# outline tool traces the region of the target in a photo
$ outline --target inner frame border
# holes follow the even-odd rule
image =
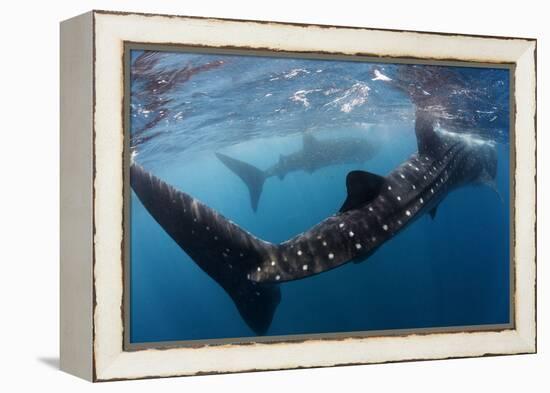
[[[228,46],[223,47],[167,43],[155,43],[123,41],[123,56],[122,60],[123,78],[123,179],[123,238],[122,251],[123,291],[121,308],[123,325],[123,351],[133,351],[149,349],[198,348],[206,346],[231,345],[248,345],[254,343],[272,344],[287,343],[298,343],[310,340],[335,340],[374,337],[394,337],[414,335],[426,335],[434,333],[491,332],[500,332],[506,330],[514,330],[516,325],[515,314],[515,270],[515,183],[516,161],[515,146],[516,142],[515,121],[516,106],[515,101],[515,63],[501,62],[484,62],[449,60],[439,60],[426,58],[379,56],[368,55],[318,52],[312,51],[300,52],[259,48]],[[375,63],[398,64],[412,64],[480,68],[507,69],[509,73],[509,168],[509,193],[510,197],[509,212],[509,322],[504,324],[468,325],[426,328],[394,329],[289,335],[244,337],[212,339],[163,341],[138,343],[130,343],[131,325],[130,314],[131,226],[131,192],[129,171],[131,162],[130,151],[130,142],[131,60],[131,50],[146,50],[170,52],[195,53],[319,60],[348,61]]]

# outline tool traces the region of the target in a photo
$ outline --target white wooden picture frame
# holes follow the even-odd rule
[[[491,37],[345,27],[306,25],[174,16],[93,11],[61,23],[61,366],[63,370],[91,381],[100,381],[329,366],[530,353],[536,351],[536,39]],[[124,233],[126,229],[124,215],[125,176],[124,103],[124,50],[127,43],[234,49],[301,54],[305,55],[366,56],[388,61],[403,59],[425,62],[467,62],[510,65],[513,69],[514,138],[510,142],[514,156],[512,170],[512,275],[513,323],[506,329],[474,331],[413,332],[395,335],[316,337],[293,341],[277,340],[271,342],[223,343],[163,348],[126,348],[124,338],[125,327],[124,304]]]

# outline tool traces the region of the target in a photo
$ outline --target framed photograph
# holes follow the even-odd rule
[[[512,354],[536,353],[536,39],[493,37],[358,28],[94,11],[61,23],[61,368],[93,382],[97,381]]]

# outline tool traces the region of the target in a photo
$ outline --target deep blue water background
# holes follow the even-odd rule
[[[363,264],[350,264],[310,278],[281,284],[282,299],[267,335],[284,335],[509,323],[509,230],[509,79],[508,70],[447,67],[409,70],[410,66],[367,63],[133,51],[131,135],[134,160],[159,177],[204,202],[255,235],[272,242],[280,242],[300,233],[338,210],[345,198],[345,177],[350,170],[361,169],[384,175],[416,151],[413,106],[408,96],[380,80],[372,81],[374,68],[395,79],[413,75],[412,83],[423,84],[428,94],[441,96],[442,105],[435,106],[442,129],[494,145],[498,152],[497,188],[502,200],[490,187],[466,187],[451,193],[439,207],[435,221],[425,215],[378,250]],[[230,297],[173,242],[131,193],[131,232],[130,293],[132,343],[255,336],[240,316]],[[341,165],[324,168],[311,174],[299,170],[282,179],[268,178],[256,214],[251,209],[246,186],[213,155],[218,150],[264,169],[286,154],[301,149],[303,131],[339,139],[350,135],[367,137],[381,146],[379,153],[363,165]],[[436,93],[434,78],[441,79]]]

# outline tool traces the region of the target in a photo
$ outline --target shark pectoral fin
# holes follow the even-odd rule
[[[437,212],[438,206],[440,205],[438,205],[434,207],[429,211],[429,214],[432,220],[435,219]]]
[[[347,191],[348,195],[346,200],[339,211],[344,212],[349,210],[358,208],[370,202],[378,196],[385,181],[384,177],[364,171],[353,171],[348,173],[346,180]]]
[[[265,172],[247,163],[217,152],[216,155],[219,160],[229,169],[239,177],[240,177],[247,187],[249,192],[252,209],[256,212],[266,177]]]
[[[497,196],[499,201],[504,205],[504,199],[500,193],[500,192],[498,189],[495,181],[493,181],[484,183],[483,184],[491,189]]]
[[[497,196],[502,204],[504,204],[504,200],[496,184],[496,181],[493,179],[482,180],[482,185],[486,186],[494,192]]]
[[[499,190],[495,187],[492,187],[492,189],[496,194],[499,199],[500,203],[503,205],[505,204],[504,199],[501,194]]]
[[[275,167],[274,173],[277,173],[277,177],[282,181],[285,177],[287,173],[286,168],[285,170],[286,162],[289,156],[280,153],[278,163]]]
[[[178,245],[205,273],[219,284],[233,300],[240,314],[251,329],[257,334],[265,334],[270,325],[276,308],[280,300],[280,291],[279,287],[257,284],[249,279],[249,272],[263,261],[277,246],[260,240],[188,194],[177,190],[134,163],[130,169],[130,184],[140,201],[153,218]]]

